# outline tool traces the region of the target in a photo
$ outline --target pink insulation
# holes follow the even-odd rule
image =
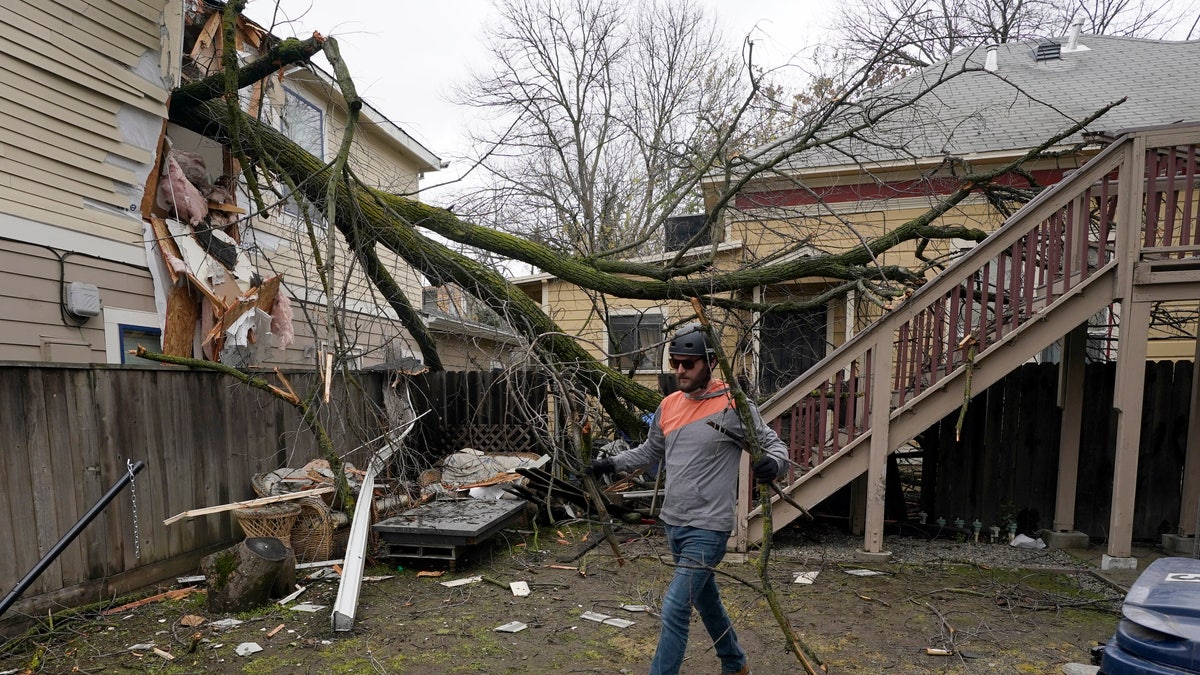
[[[169,153],[166,160],[166,180],[159,183],[158,202],[164,208],[173,212],[178,219],[194,226],[202,222],[208,214],[207,201],[198,189],[188,180],[173,153]]]
[[[270,330],[276,336],[280,349],[285,349],[294,342],[295,338],[293,323],[293,312],[287,294],[280,288],[271,313],[272,317]]]

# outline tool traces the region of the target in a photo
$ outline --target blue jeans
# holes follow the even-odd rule
[[[739,645],[729,617],[721,601],[712,570],[719,564],[725,553],[729,534],[692,527],[665,525],[667,540],[676,565],[675,571],[662,603],[662,625],[658,646],[651,665],[650,675],[674,675],[679,672],[686,651],[692,608],[697,610],[715,646],[715,652],[720,659],[722,672],[732,673],[741,669],[746,663],[745,654]]]

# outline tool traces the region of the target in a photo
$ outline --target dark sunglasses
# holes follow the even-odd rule
[[[681,366],[686,370],[691,370],[700,359],[696,358],[684,359],[677,359],[672,356],[669,360],[669,364],[672,369],[676,369]]]

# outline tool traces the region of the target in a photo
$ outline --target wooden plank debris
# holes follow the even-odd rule
[[[170,600],[182,598],[200,589],[194,586],[181,589],[172,590],[160,593],[110,609],[104,610],[101,614],[105,616],[116,614],[148,604],[164,600]]]
[[[201,515],[207,515],[241,508],[254,507],[329,493],[334,491],[335,487],[324,487],[282,495],[277,495],[214,506],[200,508],[186,511],[166,519],[162,521],[164,525],[169,525],[180,520]]]

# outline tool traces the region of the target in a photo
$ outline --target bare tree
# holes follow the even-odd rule
[[[711,19],[691,3],[662,0],[631,5],[613,0],[506,0],[499,5],[499,18],[486,35],[493,65],[459,89],[459,101],[491,116],[493,127],[476,134],[477,145],[488,149],[481,162],[488,175],[486,187],[458,199],[457,211],[477,221],[530,237],[560,251],[592,256],[626,254],[661,236],[659,226],[668,215],[699,209],[697,183],[708,165],[696,162],[724,140],[721,126],[746,96],[748,83],[739,77],[740,60],[730,56]]]

